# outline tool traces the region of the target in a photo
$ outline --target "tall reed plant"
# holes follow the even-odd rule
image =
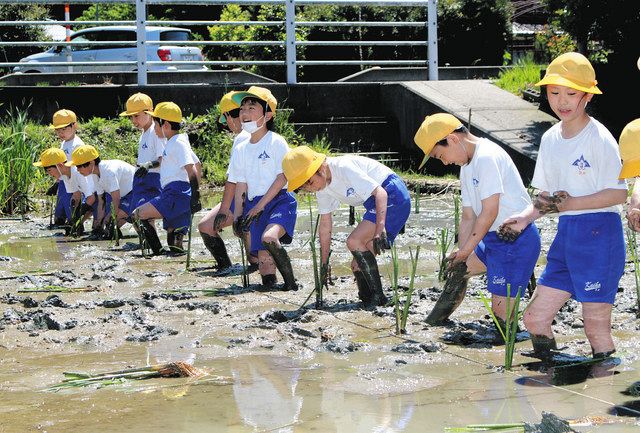
[[[27,111],[11,107],[0,124],[0,213],[4,214],[27,213],[30,209],[29,198],[34,180],[42,177],[42,171],[33,166],[33,162],[38,159],[40,148],[39,143],[26,133],[27,119]]]
[[[454,239],[453,235],[449,229],[445,227],[437,230],[436,243],[436,247],[438,252],[439,258],[438,281],[443,282],[446,278],[448,263],[447,258],[449,249],[453,243]]]
[[[491,317],[505,343],[505,349],[504,366],[506,370],[511,370],[519,320],[522,318],[522,312],[520,311],[521,291],[519,287],[512,304],[511,293],[511,285],[507,283],[506,318],[504,328],[498,320],[491,307],[490,302],[481,291],[480,295],[484,305]]]
[[[636,290],[637,298],[637,307],[636,316],[640,318],[640,261],[638,255],[637,241],[636,232],[629,228],[627,228],[627,243],[630,257],[631,257],[634,267],[634,273]]]

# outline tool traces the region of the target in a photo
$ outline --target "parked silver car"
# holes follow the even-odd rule
[[[65,47],[64,42],[44,52],[31,55],[20,60],[24,65],[16,66],[12,71],[26,73],[47,73],[68,72],[68,66],[59,66],[47,65],[46,62],[67,62],[67,54],[71,54],[72,62],[92,62],[137,61],[137,49],[135,45],[123,45],[116,42],[136,42],[136,26],[111,26],[89,28],[75,32],[71,37],[72,42],[102,42],[111,41],[115,44],[99,45],[71,45],[69,52]],[[189,29],[170,27],[148,26],[146,30],[146,40],[151,41],[166,41],[168,45],[146,45],[147,61],[200,61],[204,59],[201,51],[198,47],[170,45],[172,41],[188,41],[192,39],[191,33]],[[89,65],[73,65],[73,72],[82,72],[134,71],[138,69],[136,64],[126,65]],[[182,70],[199,70],[208,69],[204,66],[195,64],[171,65],[156,64],[147,66],[149,71]]]

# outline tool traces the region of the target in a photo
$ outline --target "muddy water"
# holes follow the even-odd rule
[[[473,423],[539,422],[542,412],[548,411],[568,420],[593,416],[574,428],[579,431],[628,432],[639,430],[634,418],[615,415],[638,407],[637,398],[620,393],[638,378],[638,322],[635,318],[635,284],[629,263],[614,311],[614,332],[619,358],[613,363],[569,371],[524,367],[530,360],[519,353],[531,347],[527,340],[518,343],[512,372],[502,371],[503,347],[490,344],[491,326],[478,295],[485,281],[475,277],[464,302],[445,327],[430,327],[423,323],[443,285],[437,281],[436,229],[451,226],[452,200],[446,197],[422,199],[420,214],[412,213],[406,232],[397,242],[401,273],[400,285],[408,286],[409,248],[422,247],[406,335],[394,336],[394,318],[391,306],[367,312],[359,308],[356,289],[349,271],[351,256],[343,245],[349,231],[347,207],[336,214],[332,260],[335,283],[325,295],[325,310],[308,309],[292,315],[312,291],[313,275],[308,242],[310,225],[306,203],[301,204],[296,238],[288,250],[303,288],[297,292],[256,292],[259,275],[250,275],[250,288],[242,288],[240,277],[214,277],[209,257],[199,237],[193,238],[193,267],[186,273],[184,257],[143,259],[138,251],[122,250],[126,242],[134,242],[133,231],[127,228],[120,247],[107,242],[74,242],[45,229],[48,220],[0,221],[0,412],[0,432],[77,432],[81,431],[188,432],[316,431],[325,432],[432,432]],[[97,388],[91,387],[52,392],[45,389],[62,380],[64,370],[97,373],[181,360],[188,361],[210,374],[200,379],[151,379]],[[570,303],[559,315],[554,329],[567,352],[577,355],[589,354],[577,304]],[[223,233],[232,259],[239,260],[239,245],[228,230]],[[25,292],[51,285],[88,291],[67,293]],[[541,226],[545,251],[552,236],[555,222],[551,219]],[[391,267],[389,255],[381,259],[381,273],[388,288]]]

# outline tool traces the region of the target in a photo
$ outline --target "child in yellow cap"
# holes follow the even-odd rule
[[[164,227],[167,231],[167,242],[171,250],[179,253],[183,252],[183,238],[190,228],[192,215],[201,209],[199,190],[199,179],[197,167],[199,162],[191,148],[187,134],[179,133],[183,121],[181,109],[174,102],[162,102],[157,104],[152,113],[156,134],[166,140],[160,168],[160,180],[162,189],[159,195],[134,210],[134,216],[141,221],[140,229],[149,247],[156,255],[162,253],[162,247],[155,228],[149,221],[162,218]]]
[[[627,216],[628,226],[636,232],[640,232],[640,119],[636,119],[626,125],[621,134],[619,140],[621,157],[623,164],[619,177],[623,179],[635,177],[630,203],[627,212]],[[640,66],[640,58],[639,60],[639,68]]]
[[[551,325],[560,308],[572,297],[581,303],[585,333],[590,343],[594,357],[607,357],[616,350],[611,334],[611,320],[612,306],[625,265],[625,246],[620,214],[627,197],[626,183],[618,179],[621,167],[620,156],[616,141],[608,130],[584,110],[595,94],[603,93],[598,89],[594,70],[587,58],[578,53],[570,52],[559,56],[550,63],[544,77],[537,85],[545,86],[550,107],[560,120],[543,135],[531,185],[540,191],[533,204],[523,212],[505,221],[505,225],[517,232],[544,214],[559,213],[557,233],[547,255],[547,265],[538,282],[536,291],[524,314],[524,322],[532,338],[533,356],[545,359],[551,357],[556,345]]]
[[[282,172],[282,160],[290,148],[283,137],[273,131],[273,119],[276,114],[277,100],[267,88],[252,86],[245,92],[238,92],[233,95],[233,100],[240,105],[240,118],[243,130],[250,134],[250,138],[239,143],[235,153],[230,162],[228,181],[236,183],[234,222],[234,233],[242,238],[247,230],[250,234],[250,252],[258,256],[258,265],[264,289],[293,290],[298,289],[289,257],[282,245],[291,243],[296,221],[297,202],[293,196],[286,188],[286,179]],[[284,281],[284,285],[276,286],[276,267],[280,272]]]
[[[236,183],[226,180],[224,187],[222,201],[204,216],[198,224],[198,229],[205,245],[216,261],[218,268],[218,273],[223,273],[231,268],[232,264],[223,241],[219,234],[222,229],[233,225],[233,215],[235,208],[235,202],[234,198],[236,187]],[[219,103],[220,113],[219,122],[223,125],[234,135],[233,143],[230,154],[230,159],[234,158],[239,143],[249,139],[252,135],[242,129],[240,118],[240,104],[233,100],[233,95],[239,92],[232,91],[224,94]],[[257,257],[251,256],[249,243],[247,243],[248,236],[244,236],[248,258],[250,263],[249,272],[257,271]],[[226,174],[229,176],[229,169]]]
[[[118,238],[123,237],[120,228],[127,220],[132,210],[131,203],[133,184],[133,180],[135,169],[132,165],[120,160],[101,160],[99,153],[96,148],[90,145],[82,145],[73,151],[71,161],[66,162],[66,166],[75,166],[81,175],[93,179],[98,198],[97,214],[94,220],[94,228],[89,239],[93,240],[108,239],[116,239],[116,230]],[[112,214],[112,206],[115,211],[115,221]]]
[[[327,157],[305,146],[300,146],[287,153],[282,164],[290,191],[301,189],[316,193],[320,217],[319,235],[323,268],[327,269],[328,265],[332,226],[332,212],[337,209],[341,203],[353,206],[364,205],[365,211],[363,218],[346,240],[347,247],[354,256],[351,265],[358,289],[358,295],[365,308],[373,308],[387,304],[387,299],[383,292],[379,269],[375,256],[391,245],[409,217],[411,205],[409,193],[404,183],[392,170],[381,163],[372,159],[356,155],[347,155],[336,157]]]
[[[67,158],[65,153],[62,149],[56,148],[50,148],[42,152],[39,161],[33,163],[33,166],[42,167],[48,175],[61,182],[61,185],[71,197],[69,206],[71,213],[67,215],[66,228],[66,234],[75,236],[83,234],[84,228],[82,224],[85,219],[90,216],[96,198],[94,193],[93,182],[87,182],[87,178],[80,174],[76,168],[66,166]]]
[[[516,167],[504,149],[488,139],[475,136],[453,115],[446,113],[438,113],[426,117],[413,139],[425,154],[422,166],[430,156],[447,164],[457,164],[460,168],[462,211],[460,224],[458,249],[449,256],[449,268],[468,272],[468,276],[487,273],[487,289],[492,295],[492,309],[502,330],[506,329],[507,309],[507,297],[515,298],[518,292],[523,295],[539,256],[541,242],[538,230],[532,222],[519,235],[506,238],[498,229],[501,223],[510,216],[525,210],[532,203]],[[448,295],[439,299],[426,322],[430,324],[441,324],[458,305],[452,303]],[[461,295],[453,297],[457,302],[462,300],[466,286],[466,277],[449,279],[458,282],[452,289]]]
[[[52,124],[48,127],[54,130],[58,138],[62,140],[60,147],[66,155],[66,161],[71,160],[72,151],[85,143],[76,135],[77,129],[77,118],[75,113],[68,109],[60,109],[53,114]],[[65,221],[70,219],[72,211],[70,207],[71,197],[71,193],[67,192],[65,184],[57,182],[47,191],[47,195],[55,195],[57,190],[57,199],[54,217],[55,225],[63,225]],[[88,184],[92,183],[91,179],[87,179]]]

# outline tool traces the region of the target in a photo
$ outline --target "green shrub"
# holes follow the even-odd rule
[[[541,66],[534,63],[534,62],[531,56],[527,56],[526,58],[518,60],[516,64],[512,68],[501,71],[495,84],[499,87],[519,96],[522,96],[523,91],[530,87],[540,80],[540,76]]]

